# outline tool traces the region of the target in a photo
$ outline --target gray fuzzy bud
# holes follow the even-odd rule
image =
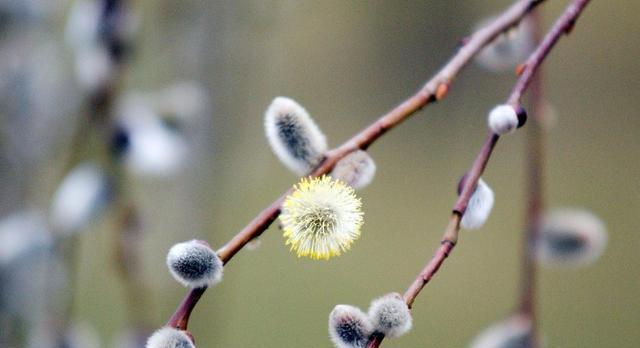
[[[177,281],[190,288],[195,288],[213,285],[221,281],[223,273],[223,263],[215,252],[206,243],[196,240],[175,244],[169,251],[167,257],[167,264],[171,274]]]
[[[87,162],[79,165],[70,171],[60,185],[53,196],[50,211],[50,223],[56,233],[66,235],[77,233],[84,230],[91,222],[91,221],[102,213],[106,207],[110,197],[110,188],[109,181],[105,174],[95,164]]]
[[[371,157],[366,151],[361,150],[357,150],[352,152],[337,162],[330,175],[335,179],[341,180],[356,189],[360,189],[365,187],[372,181],[376,171],[376,167],[375,163]]]
[[[190,336],[184,331],[170,327],[163,327],[151,335],[147,341],[146,348],[196,348]]]
[[[490,112],[488,118],[488,123],[489,127],[495,134],[502,135],[507,134],[513,132],[517,128],[521,122],[517,111],[510,105],[503,104],[505,105],[499,105],[493,108]]]
[[[398,337],[404,334],[410,330],[412,326],[412,319],[410,311],[407,305],[400,294],[396,293],[392,293],[381,297],[372,301],[368,313],[368,315],[374,326],[375,330],[382,333],[386,336],[390,338]]]
[[[514,315],[504,320],[497,323],[487,328],[478,335],[470,345],[470,348],[527,348],[530,341],[531,329],[531,322],[526,317],[519,315]]]
[[[294,100],[284,97],[276,97],[265,112],[265,129],[267,138],[274,152],[284,165],[298,175],[306,175],[321,161],[324,153],[327,149],[327,143],[324,135],[305,109]]]
[[[593,263],[603,252],[607,243],[607,232],[604,223],[596,216],[590,212],[580,209],[565,209],[556,210],[545,216],[543,222],[539,238],[536,243],[536,254],[538,261],[546,265],[563,266],[581,266]]]
[[[330,314],[329,319],[329,335],[336,348],[364,348],[366,345],[370,336],[373,332],[372,324],[366,314],[362,312],[359,308],[348,305],[337,305]]]
[[[479,179],[476,187],[469,201],[466,209],[463,215],[460,225],[465,229],[472,230],[481,228],[488,218],[492,210],[494,203],[494,194],[492,189],[481,179]]]
[[[514,68],[518,64],[526,60],[535,47],[534,28],[532,21],[526,17],[520,24],[509,31],[498,36],[475,56],[475,60],[479,65],[488,70],[494,72],[503,72]],[[495,20],[495,16],[484,20],[476,26],[476,30],[482,28]]]

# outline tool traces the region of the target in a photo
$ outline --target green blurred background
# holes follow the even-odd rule
[[[153,89],[179,79],[195,79],[208,88],[212,109],[206,128],[205,150],[188,174],[172,180],[128,183],[142,212],[141,275],[148,286],[147,303],[140,309],[151,327],[164,324],[186,292],[167,272],[164,259],[170,245],[191,238],[206,238],[214,247],[221,246],[266,206],[297,180],[272,155],[263,132],[263,112],[274,96],[291,96],[306,107],[327,135],[330,145],[335,147],[417,90],[448,58],[477,21],[508,6],[511,1],[260,1],[139,1],[135,3],[141,19],[135,55],[125,77],[126,88]],[[369,150],[379,167],[373,184],[359,193],[364,203],[365,221],[361,237],[350,252],[329,261],[299,259],[285,247],[280,231],[274,226],[265,232],[256,251],[243,250],[227,265],[223,282],[206,293],[191,318],[190,329],[200,347],[331,347],[327,331],[327,316],[335,304],[345,303],[367,308],[371,299],[391,291],[403,292],[436,249],[454,200],[457,180],[469,167],[484,138],[487,111],[506,98],[515,80],[513,73],[493,74],[471,63],[455,81],[447,99],[426,108],[376,142]],[[635,103],[640,99],[640,50],[638,14],[640,1],[592,1],[571,35],[562,39],[544,64],[545,94],[558,119],[546,138],[545,200],[550,207],[573,206],[589,208],[607,223],[610,243],[597,264],[576,270],[541,269],[538,290],[541,329],[549,347],[638,347],[640,320],[640,236],[634,216],[640,211],[640,120]],[[415,302],[413,331],[401,338],[384,342],[385,347],[465,347],[479,331],[508,314],[517,301],[524,205],[525,128],[501,140],[483,177],[496,193],[496,203],[490,219],[480,231],[463,231],[457,249]],[[112,239],[113,215],[106,215],[79,239],[78,295],[74,300],[74,320],[93,324],[106,347],[132,317],[113,264]],[[540,7],[546,29],[569,1],[550,0]],[[44,182],[43,203],[55,186],[55,179],[35,179]]]

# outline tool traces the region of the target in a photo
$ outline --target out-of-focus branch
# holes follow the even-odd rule
[[[534,8],[545,0],[520,0],[507,9],[490,24],[469,36],[453,57],[415,94],[365,128],[343,144],[327,153],[323,162],[313,171],[312,176],[318,176],[329,172],[337,162],[348,154],[358,149],[366,149],[381,136],[420,110],[431,102],[443,99],[446,95],[454,79],[462,68],[466,66],[477,53],[495,38],[515,25]],[[279,215],[281,205],[289,191],[287,191],[264,210],[226,244],[218,250],[218,255],[225,264],[250,241],[262,234]],[[166,325],[186,329],[189,315],[206,288],[192,289],[183,300]],[[466,208],[466,202],[462,208]]]
[[[488,161],[499,136],[490,132],[480,152],[477,156],[469,173],[461,193],[455,205],[448,225],[443,236],[441,244],[433,257],[404,294],[405,303],[411,308],[415,299],[419,293],[435,274],[456,244],[460,227],[460,221],[475,187]],[[574,0],[567,8],[527,60],[517,82],[508,99],[508,103],[515,108],[520,108],[520,99],[531,83],[535,73],[540,65],[563,34],[568,33],[581,13],[589,2],[589,0]],[[523,311],[533,312],[532,302],[533,288],[532,278],[527,278],[528,284],[525,288],[526,293]],[[538,157],[531,163],[537,168],[536,175],[530,189],[536,191],[535,196],[539,195],[540,184],[537,171],[540,167],[538,161],[542,159]],[[366,347],[370,348],[379,347],[384,339],[383,335],[375,334]],[[539,214],[539,202],[532,202],[530,207],[534,213]],[[531,255],[532,250],[528,248],[528,254]],[[533,337],[532,345],[537,341]],[[537,221],[533,221],[536,225],[537,230]]]
[[[544,109],[542,69],[539,69],[531,84],[530,91],[530,123],[526,133],[525,162],[526,183],[525,200],[526,200],[524,230],[521,261],[522,265],[520,287],[520,299],[518,311],[530,321],[531,329],[527,344],[528,347],[535,348],[539,346],[536,301],[536,290],[537,268],[535,257],[536,244],[540,232],[543,209],[544,142],[543,115]],[[537,11],[532,14],[533,20],[535,42],[539,43],[541,39],[541,13]]]

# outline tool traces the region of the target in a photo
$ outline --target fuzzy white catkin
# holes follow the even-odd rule
[[[407,305],[400,294],[392,293],[373,300],[368,311],[368,315],[374,326],[374,330],[382,333],[389,338],[394,338],[405,334],[412,328],[412,317],[409,309]]]
[[[471,348],[524,348],[531,332],[531,322],[522,316],[514,315],[487,328],[478,335],[469,346]]]
[[[184,331],[180,330],[170,327],[163,327],[152,334],[147,341],[145,348],[195,348],[195,346],[188,335]]]
[[[334,179],[340,180],[350,185],[355,189],[360,189],[365,187],[372,182],[376,171],[376,167],[375,163],[371,157],[366,151],[361,150],[357,150],[352,152],[337,162],[334,168],[330,174]]]
[[[517,27],[497,37],[476,55],[475,60],[482,67],[493,72],[502,72],[516,67],[516,65],[524,61],[533,50],[535,46],[534,37],[534,28],[531,20],[525,18]],[[484,27],[495,20],[495,16],[484,20],[476,26],[476,30]]]
[[[302,176],[307,174],[319,163],[327,149],[327,143],[324,135],[305,109],[294,100],[284,97],[276,97],[265,112],[265,128],[266,136],[274,152],[284,165],[298,175]]]
[[[156,111],[142,93],[129,93],[118,103],[118,118],[119,126],[126,135],[128,140],[128,145],[123,154],[123,158],[127,168],[134,175],[146,178],[166,178],[175,176],[183,172],[188,162],[189,147],[183,135],[165,125]]]
[[[53,196],[50,211],[50,221],[54,232],[62,234],[70,234],[78,232],[85,228],[88,224],[104,210],[109,197],[109,186],[107,178],[99,168],[93,163],[83,163],[75,168],[65,177]]]
[[[183,285],[191,288],[195,288],[214,285],[221,281],[223,273],[223,263],[215,252],[209,247],[202,242],[195,240],[175,244],[169,251],[167,257],[167,265],[172,276]]]
[[[370,336],[373,332],[373,327],[367,315],[358,308],[350,305],[337,305],[330,314],[329,319],[329,333],[331,340],[337,348],[364,348],[366,345]]]
[[[557,266],[576,267],[589,265],[596,261],[603,252],[607,243],[607,232],[605,224],[594,214],[583,209],[571,208],[554,209],[544,217],[539,239],[536,244],[536,255],[539,262],[549,266]]]
[[[470,229],[468,230],[478,229],[482,227],[488,218],[492,210],[494,203],[494,194],[492,189],[480,178],[478,181],[476,188],[470,199],[460,224],[465,229]]]
[[[513,132],[518,126],[519,122],[517,112],[512,106],[508,105],[498,105],[491,110],[488,117],[488,124],[490,129],[496,134],[501,135]]]

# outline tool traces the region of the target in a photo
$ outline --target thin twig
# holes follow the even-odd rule
[[[456,244],[460,227],[460,221],[474,188],[488,161],[499,136],[490,132],[487,139],[476,158],[460,195],[456,202],[448,225],[443,236],[441,244],[433,257],[404,294],[405,303],[411,308],[415,299],[419,293],[435,274]],[[552,28],[526,61],[525,66],[508,99],[509,103],[517,109],[520,105],[520,99],[530,84],[538,68],[562,35],[570,30],[590,0],[574,0],[557,20]],[[371,339],[366,348],[374,348],[379,347],[384,338],[382,334],[376,334]],[[533,284],[526,290],[531,291]],[[532,311],[532,306],[526,310]],[[527,294],[528,299],[532,297]],[[532,342],[535,343],[535,337]],[[536,178],[536,186],[538,178]]]
[[[434,75],[418,92],[365,128],[340,146],[327,152],[324,161],[313,172],[310,176],[318,176],[329,172],[338,161],[348,154],[358,149],[366,149],[381,136],[420,110],[431,102],[443,99],[446,95],[454,79],[457,75],[481,49],[502,33],[508,30],[519,22],[523,17],[544,0],[520,0],[506,10],[489,25],[477,31],[465,40],[464,44],[439,72]],[[250,241],[262,234],[279,215],[281,204],[289,191],[287,191],[264,210],[226,244],[218,250],[218,255],[225,264]],[[203,289],[194,289],[189,292],[166,325],[176,327],[184,322],[184,330],[189,318],[181,318],[179,313],[188,316],[192,309],[183,308],[184,305],[195,306],[198,298],[202,295]]]
[[[527,336],[527,346],[533,348],[539,347],[536,301],[536,290],[537,268],[535,257],[536,245],[540,231],[543,206],[544,141],[543,136],[544,131],[543,127],[544,109],[542,68],[540,68],[532,81],[530,91],[530,124],[525,135],[527,140],[525,152],[526,164],[526,189],[525,194],[526,200],[524,233],[522,245],[522,261],[520,299],[518,312],[527,318],[531,326],[530,335]],[[541,39],[541,16],[540,11],[535,11],[532,15],[535,42],[539,43]]]

